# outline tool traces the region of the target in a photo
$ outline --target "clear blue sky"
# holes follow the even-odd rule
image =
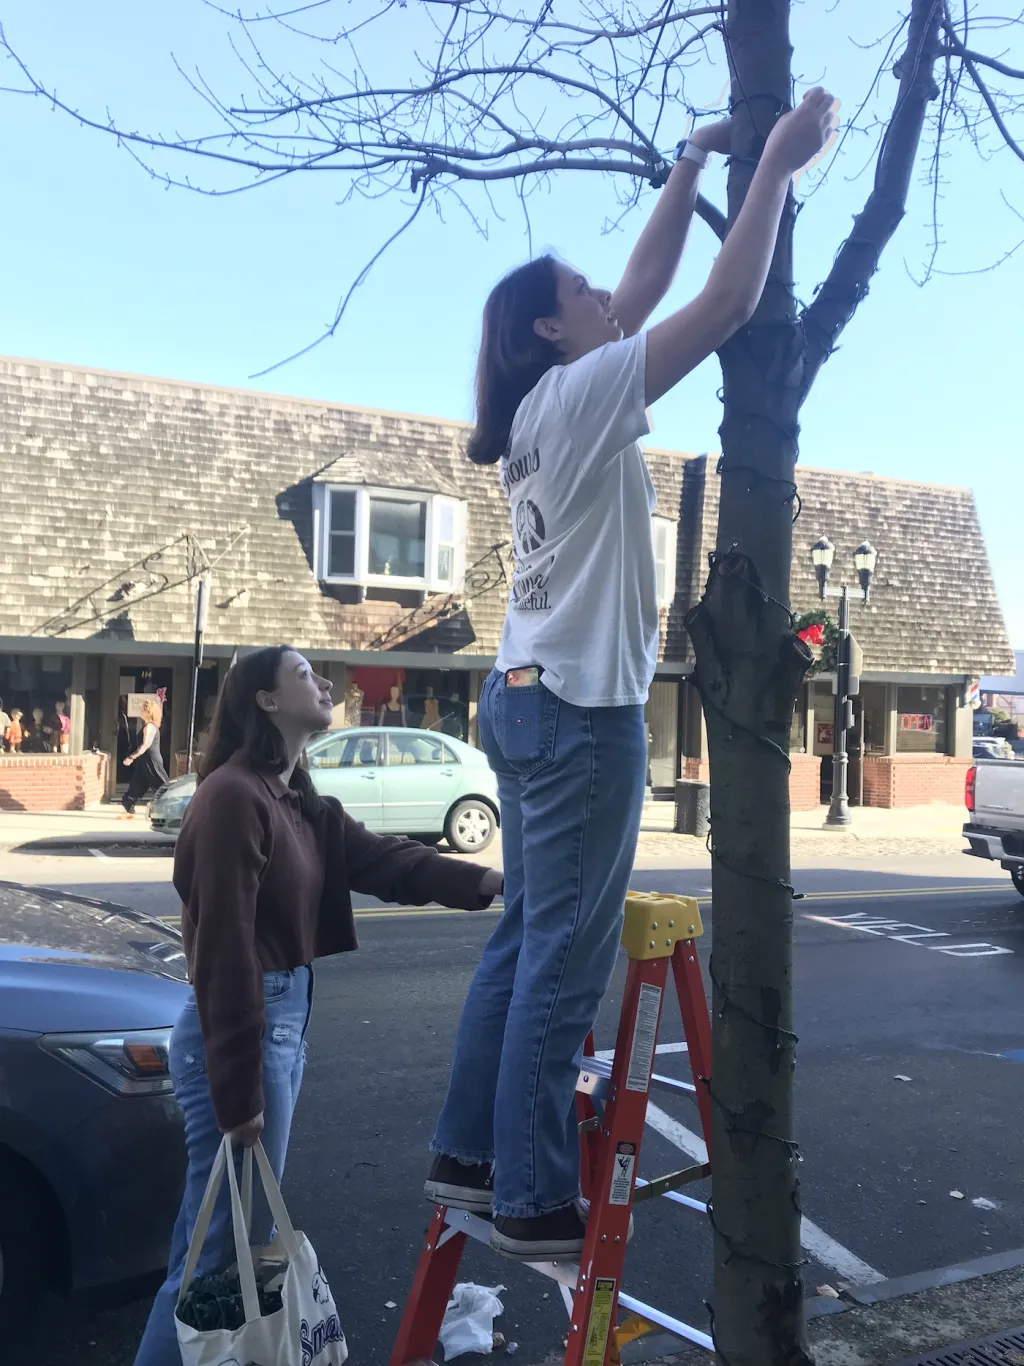
[[[107,136],[81,129],[39,101],[0,95],[0,242],[4,271],[1,351],[12,354],[435,415],[468,418],[481,304],[493,280],[528,253],[522,218],[507,195],[496,200],[503,222],[479,199],[474,205],[489,221],[486,241],[454,207],[443,222],[423,217],[363,285],[336,339],[258,382],[248,377],[316,337],[355,272],[407,211],[399,201],[340,203],[346,184],[335,175],[296,177],[242,194],[215,199],[158,186]],[[916,185],[905,219],[868,297],[804,407],[801,452],[806,464],[974,487],[1012,644],[1024,646],[1024,596],[1021,592],[1020,300],[1024,297],[1024,250],[990,274],[936,277],[923,289],[912,283],[929,249],[930,192]],[[196,0],[85,6],[65,0],[12,0],[1,7],[8,38],[39,76],[69,102],[99,117],[108,106],[129,127],[198,132],[215,122],[172,66],[171,52],[229,97],[245,82],[225,40],[228,22]],[[949,146],[940,209],[946,270],[987,266],[1024,232],[1000,200],[1000,191],[1024,211],[1024,180],[1019,162],[1001,153],[985,164],[964,142]],[[601,230],[615,203],[608,182],[590,175],[565,179],[533,200],[534,245],[555,247],[602,283],[614,284],[654,191],[618,233]],[[794,6],[795,70],[809,81],[825,80],[851,112],[865,93],[879,56],[854,46],[883,32],[898,7],[881,0],[842,1],[825,17],[816,5]],[[798,227],[798,286],[806,296],[820,280],[868,187],[857,175],[868,144],[854,142],[804,209]],[[712,360],[655,409],[655,443],[688,451],[716,450],[718,370]],[[698,223],[671,304],[681,303],[702,284],[716,244]],[[701,97],[712,104],[722,92],[722,72],[708,72]],[[723,201],[724,174],[706,176],[708,193]],[[0,85],[16,84],[14,65],[0,62]],[[361,4],[339,5],[348,23]]]

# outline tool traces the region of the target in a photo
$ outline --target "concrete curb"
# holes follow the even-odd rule
[[[62,850],[119,849],[172,851],[175,843],[174,837],[156,832],[123,833],[118,832],[96,831],[64,836],[45,836],[0,843],[0,853],[48,853]]]
[[[813,1297],[806,1302],[809,1335],[816,1366],[887,1366],[915,1354],[945,1347],[952,1339],[961,1342],[1017,1325],[1024,1316],[1024,1247],[1005,1252],[866,1285],[846,1287],[839,1300]],[[709,1354],[668,1334],[656,1334],[628,1345],[621,1353],[624,1366],[663,1362],[668,1366],[708,1366]]]

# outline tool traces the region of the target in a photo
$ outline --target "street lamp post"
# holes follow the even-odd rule
[[[820,599],[839,597],[839,610],[837,630],[832,789],[831,801],[825,824],[830,827],[844,827],[851,823],[848,800],[848,765],[847,733],[853,726],[853,705],[850,699],[859,692],[860,649],[850,630],[848,589],[845,583],[839,588],[830,588],[827,581],[835,557],[835,546],[823,535],[812,547],[811,556],[816,575]],[[868,602],[871,583],[877,561],[877,553],[869,541],[864,541],[856,550],[853,557],[864,603]]]
[[[186,763],[186,773],[191,773],[193,764],[198,687],[199,675],[203,659],[204,635],[207,621],[210,584],[208,576],[203,573],[196,581],[194,648],[190,690]]]

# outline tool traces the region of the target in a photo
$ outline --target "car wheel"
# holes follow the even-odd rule
[[[1016,864],[1011,867],[1010,871],[1013,884],[1020,894],[1024,897],[1024,864]]]
[[[447,842],[455,852],[470,854],[480,853],[492,842],[497,825],[494,812],[484,801],[477,799],[467,799],[456,804],[448,815],[445,830]]]
[[[47,1210],[32,1173],[19,1162],[0,1155],[0,1341],[24,1327],[52,1272],[47,1253]]]

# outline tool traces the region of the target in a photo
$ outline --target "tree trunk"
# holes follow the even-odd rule
[[[788,608],[799,410],[805,346],[792,288],[792,233],[795,213],[792,198],[783,219],[769,281],[754,319],[722,351],[724,415],[722,427],[721,500],[716,554],[703,600],[688,618],[708,733],[713,851],[713,960],[712,1159],[715,1244],[714,1333],[721,1361],[729,1366],[798,1366],[809,1361],[805,1344],[793,1096],[795,1039],[792,1033],[792,899],[789,884],[789,739],[794,703],[811,654],[793,635]],[[733,152],[729,177],[729,220],[734,222],[768,132],[791,101],[788,5],[784,0],[730,0],[726,29],[732,70]]]

